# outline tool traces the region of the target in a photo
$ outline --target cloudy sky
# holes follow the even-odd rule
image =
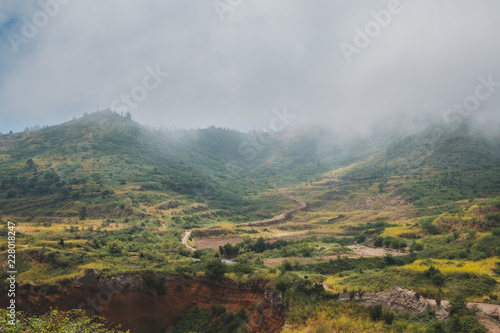
[[[500,2],[496,0],[343,1],[325,0],[143,0],[63,0],[17,1],[0,1],[0,132],[21,131],[27,126],[57,124],[96,110],[110,107],[119,111],[130,111],[135,119],[141,123],[172,128],[192,128],[214,125],[248,130],[272,128],[277,113],[287,113],[285,124],[315,122],[346,131],[362,131],[379,120],[396,123],[402,119],[420,119],[431,115],[440,118],[455,104],[468,103],[470,110],[494,115],[500,105],[500,81],[500,46],[498,42]]]

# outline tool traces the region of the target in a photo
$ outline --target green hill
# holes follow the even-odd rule
[[[354,328],[362,322],[371,327],[370,311],[357,306],[354,314],[334,300],[342,290],[351,294],[385,290],[396,286],[413,290],[428,298],[445,299],[455,296],[497,304],[499,295],[498,258],[500,251],[500,135],[486,135],[476,123],[465,122],[458,127],[435,123],[411,134],[400,135],[396,132],[360,137],[342,138],[326,129],[315,127],[290,129],[279,132],[245,132],[216,127],[188,130],[151,129],[134,122],[129,115],[123,116],[108,110],[87,115],[59,125],[0,136],[0,250],[7,256],[7,221],[16,222],[16,270],[25,295],[31,292],[42,298],[49,294],[65,295],[73,279],[91,267],[106,277],[122,274],[140,274],[158,295],[168,290],[181,293],[184,285],[166,286],[166,276],[229,278],[237,285],[264,280],[283,294],[285,302],[298,305],[317,319],[334,316],[329,309],[337,309]],[[424,329],[442,326],[429,311],[414,317],[385,312],[395,324],[376,322],[376,329],[402,327]],[[304,324],[301,312],[292,310],[286,320],[300,332]],[[0,289],[7,290],[7,266],[3,262]],[[220,261],[220,256],[230,256],[237,264],[227,265]],[[208,312],[186,313],[187,318],[204,314],[208,321]]]

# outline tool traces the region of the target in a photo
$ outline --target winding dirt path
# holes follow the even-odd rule
[[[289,198],[299,204],[299,207],[294,208],[281,213],[277,215],[270,219],[252,222],[239,224],[235,225],[236,227],[241,226],[261,226],[273,224],[280,222],[288,217],[295,212],[303,209],[308,205],[303,201],[294,197],[290,196]],[[196,249],[187,244],[187,241],[191,233],[191,231],[186,230],[183,238],[182,242],[186,247],[192,251]]]
[[[303,209],[306,208],[307,204],[303,201],[294,197],[290,196],[289,198],[299,204],[299,207],[294,208],[281,213],[269,219],[258,221],[238,224],[235,226],[265,226],[277,223],[282,221],[289,217],[289,216],[295,212]]]
[[[191,231],[186,230],[184,236],[182,240],[182,244],[184,244],[189,250],[194,251],[195,251],[195,248],[194,248],[187,244],[187,240],[188,240],[191,233]]]

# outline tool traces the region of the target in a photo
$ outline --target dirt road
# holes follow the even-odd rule
[[[278,223],[284,220],[296,211],[304,209],[308,205],[303,201],[292,196],[288,197],[299,204],[299,206],[295,208],[281,213],[277,215],[270,219],[252,222],[240,224],[236,225],[236,227],[241,226],[261,226],[273,224]],[[201,239],[195,243],[198,249],[206,248],[210,248],[217,249],[219,245],[224,245],[227,243],[233,244],[242,240],[241,236],[229,239],[225,238],[215,239]],[[192,231],[186,231],[182,241],[183,244],[191,250],[194,251],[195,249],[187,244],[187,240],[191,232]]]
[[[294,197],[290,196],[289,198],[294,201],[298,203],[300,206],[293,209],[286,211],[275,216],[270,219],[246,223],[244,223],[236,225],[237,226],[265,226],[277,223],[282,221],[289,217],[291,214],[295,212],[303,209],[306,208],[307,204],[303,201]]]
[[[191,231],[186,230],[184,236],[182,240],[182,244],[184,244],[189,250],[194,251],[195,251],[195,248],[194,248],[187,244],[187,240],[188,240],[191,233]]]

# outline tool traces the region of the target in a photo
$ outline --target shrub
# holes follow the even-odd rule
[[[108,328],[112,325],[107,324],[102,318],[96,317],[90,317],[86,315],[84,310],[71,310],[67,312],[63,312],[56,309],[40,316],[26,317],[23,313],[18,313],[16,326],[13,326],[13,331],[6,327],[6,332],[54,332],[77,333],[116,333],[125,332],[117,328]],[[0,311],[0,315],[4,320],[6,317],[6,310],[1,309]]]
[[[217,258],[214,258],[207,262],[205,270],[205,275],[208,279],[213,280],[221,279],[228,270],[227,265]]]
[[[450,302],[450,317],[446,324],[446,328],[448,332],[461,333],[484,333],[488,332],[479,322],[475,314],[477,310],[468,308],[463,298],[459,296],[454,296]]]
[[[496,224],[500,223],[500,213],[496,212],[489,212],[485,214],[485,218],[490,222]]]
[[[377,305],[369,307],[369,312],[370,318],[374,321],[379,321],[382,317],[382,306],[380,305]]]
[[[167,291],[167,287],[166,283],[167,279],[166,276],[162,275],[157,275],[151,271],[146,273],[143,276],[144,285],[148,288],[154,289],[158,292],[157,293],[158,296],[165,295]]]
[[[392,324],[396,316],[391,310],[385,310],[387,311],[383,311],[382,316],[383,321],[384,319],[385,324],[390,325]]]

